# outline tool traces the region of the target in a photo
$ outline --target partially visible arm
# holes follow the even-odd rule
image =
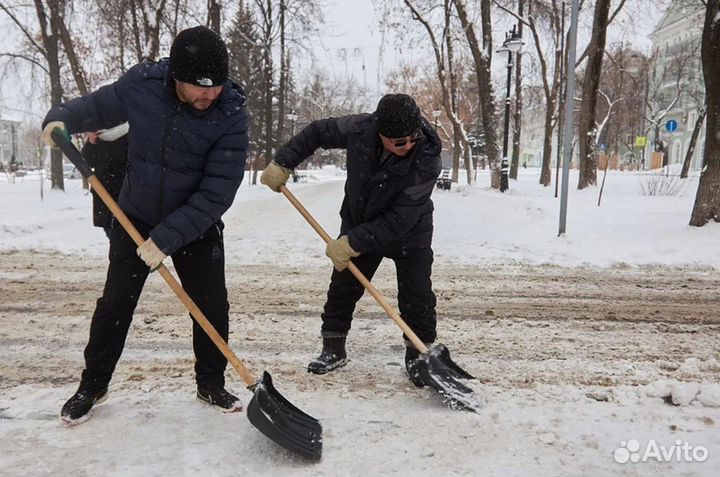
[[[363,118],[368,115],[351,115],[338,118],[330,118],[313,121],[277,150],[274,161],[286,169],[293,169],[310,156],[319,148],[327,149],[338,148],[346,148],[348,134],[354,122]]]
[[[133,74],[131,70],[117,81],[85,96],[71,100],[65,103],[54,105],[47,114],[43,122],[43,129],[48,122],[59,121],[64,123],[71,134],[109,128],[127,121],[127,112],[123,97],[130,79],[129,75]]]
[[[90,167],[95,169],[97,165],[96,155],[97,157],[97,146],[89,141],[86,141],[81,151],[82,155]]]

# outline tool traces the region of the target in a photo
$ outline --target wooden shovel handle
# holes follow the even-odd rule
[[[429,350],[425,345],[400,316],[390,305],[384,297],[354,264],[350,261],[348,264],[348,268],[356,278],[375,299],[384,310],[389,317],[397,324],[414,345],[419,352],[425,353]],[[310,225],[322,238],[327,243],[333,240],[322,227],[299,201],[289,190],[286,186],[280,185],[280,191],[300,213]]]
[[[169,270],[161,263],[157,270],[193,317],[241,377],[248,387],[254,386],[255,380],[243,364],[216,330]],[[108,207],[136,244],[140,246],[145,240],[95,175],[92,175],[86,178],[93,189]]]

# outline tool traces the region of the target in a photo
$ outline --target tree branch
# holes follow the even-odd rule
[[[44,72],[49,74],[49,71],[46,66],[39,62],[33,58],[25,55],[9,53],[0,53],[0,57],[9,57],[13,59],[22,59],[27,61],[42,69]]]

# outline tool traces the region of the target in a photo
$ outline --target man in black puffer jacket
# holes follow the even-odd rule
[[[157,268],[166,256],[171,256],[184,288],[223,338],[228,339],[228,305],[224,266],[224,250],[221,217],[231,205],[243,177],[248,145],[247,120],[242,89],[228,79],[228,54],[223,40],[209,28],[195,27],[179,33],[171,48],[170,58],[136,65],[114,83],[86,96],[52,107],[44,121],[43,140],[54,147],[50,132],[57,127],[76,133],[109,128],[127,121],[129,125],[129,149],[126,175],[118,203],[147,241],[138,248],[121,227],[115,226],[111,232],[109,268],[103,296],[99,299],[92,319],[89,341],[85,351],[85,367],[78,390],[63,407],[60,415],[68,424],[86,420],[93,404],[105,399],[109,382],[122,351],[135,307],[149,272]],[[193,323],[193,341],[198,398],[229,412],[241,409],[240,401],[223,387],[226,360],[198,325]]]
[[[308,372],[323,374],[346,364],[345,343],[356,302],[363,296],[364,288],[346,268],[350,257],[366,278],[371,279],[384,257],[392,259],[396,265],[399,307],[402,317],[423,342],[430,344],[436,339],[436,298],[432,290],[431,277],[432,262],[433,204],[430,197],[441,170],[441,142],[436,133],[422,116],[413,98],[404,94],[388,94],[381,99],[375,113],[348,116],[314,121],[279,149],[274,160],[263,172],[261,181],[275,191],[285,184],[293,169],[319,149],[342,148],[347,150],[345,195],[340,212],[342,221],[340,237],[327,245],[326,254],[333,262],[334,268],[322,319],[323,348],[320,355],[308,365]],[[417,385],[422,385],[415,366],[419,352],[406,340],[405,364],[409,377]]]

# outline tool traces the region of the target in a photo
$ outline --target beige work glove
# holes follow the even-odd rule
[[[150,237],[141,245],[137,249],[137,254],[146,264],[150,269],[151,273],[155,271],[166,257],[166,256],[156,245]]]
[[[58,147],[54,141],[51,136],[52,131],[56,128],[60,128],[64,131],[65,135],[69,138],[69,134],[66,126],[63,122],[59,121],[51,121],[46,125],[41,134],[41,140],[46,144],[52,148],[57,149]]]
[[[347,268],[350,258],[356,257],[360,255],[360,253],[356,251],[351,247],[347,236],[344,235],[327,243],[325,254],[331,259],[336,270],[341,271],[345,270]]]
[[[276,192],[280,192],[280,186],[285,185],[287,181],[292,173],[292,171],[280,165],[273,160],[263,171],[260,179],[261,183],[267,185],[272,190]]]

